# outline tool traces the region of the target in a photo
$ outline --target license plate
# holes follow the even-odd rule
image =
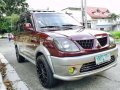
[[[110,61],[111,58],[110,53],[105,53],[107,54],[102,54],[95,57],[96,64],[98,65],[105,62]]]

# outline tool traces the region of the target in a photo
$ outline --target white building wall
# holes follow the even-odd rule
[[[92,29],[105,30],[106,31],[113,30],[115,26],[115,23],[110,19],[92,19],[91,22],[91,27]]]
[[[102,29],[106,31],[116,29],[118,29],[116,30],[120,29],[120,24],[119,25],[118,24],[116,28],[115,25],[115,23],[110,19],[92,19],[87,13],[87,19],[89,24],[91,24],[91,29],[97,29],[101,30]],[[73,10],[67,9],[61,12],[67,13],[66,12],[71,14],[71,16],[75,18],[78,22],[82,23],[82,14],[80,13],[83,13],[79,10]],[[120,20],[119,18],[118,22],[119,20],[119,24],[120,22]]]
[[[120,31],[120,18],[117,18],[116,23],[116,25],[115,30]]]

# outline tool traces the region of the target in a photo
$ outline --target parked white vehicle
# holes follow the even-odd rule
[[[2,38],[2,35],[0,35],[0,38]]]
[[[14,37],[12,33],[5,33],[5,34],[2,35],[3,38],[8,38],[9,36],[9,34],[10,34],[10,37],[13,38]]]

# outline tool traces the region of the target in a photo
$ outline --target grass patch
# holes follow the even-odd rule
[[[112,31],[110,32],[112,36],[116,39],[120,39],[120,31]]]
[[[112,35],[115,40],[116,44],[118,42],[120,42],[120,31],[110,31],[109,33]]]

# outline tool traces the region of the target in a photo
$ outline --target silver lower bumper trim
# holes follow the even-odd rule
[[[66,81],[70,81],[82,79],[84,77],[88,76],[93,75],[106,70],[114,66],[116,66],[117,62],[115,60],[115,62],[102,68],[95,70],[84,73],[79,74],[81,75],[71,76],[62,76],[54,74],[54,78]]]

